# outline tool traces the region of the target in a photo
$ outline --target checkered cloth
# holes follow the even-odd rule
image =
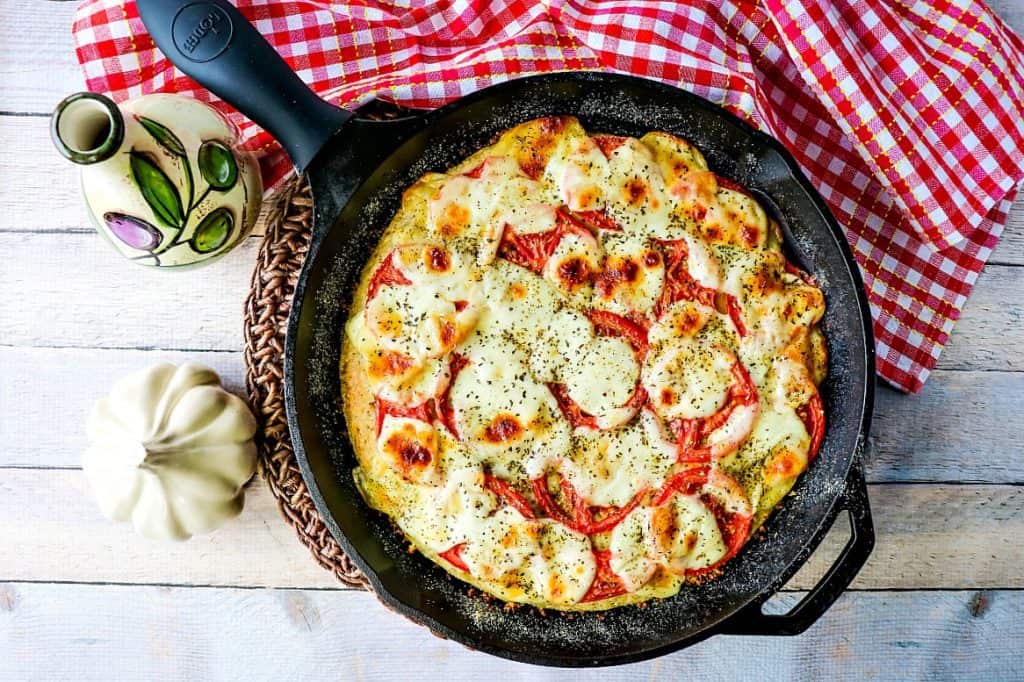
[[[918,392],[938,357],[978,275],[996,243],[1024,170],[1024,43],[981,3],[970,0],[736,0],[668,2],[649,0],[353,0],[349,2],[262,0],[237,0],[238,5],[307,83],[329,101],[351,107],[377,97],[414,107],[434,107],[495,82],[553,70],[598,69],[630,73],[685,88],[723,106],[785,143],[841,222],[863,272],[874,318],[879,374],[901,389]],[[175,69],[155,48],[130,0],[89,0],[80,6],[74,26],[77,51],[89,88],[120,100],[152,92],[180,92],[215,102],[215,98]],[[217,103],[240,127],[247,146],[263,153],[264,173],[273,186],[291,167],[269,136],[223,103]]]

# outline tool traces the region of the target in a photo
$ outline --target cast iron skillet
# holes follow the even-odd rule
[[[519,661],[562,666],[595,666],[642,660],[690,645],[714,634],[792,635],[804,631],[830,607],[867,559],[875,541],[860,459],[869,425],[873,398],[874,355],[869,313],[861,279],[842,232],[824,204],[782,145],[716,106],[682,90],[634,78],[602,73],[560,73],[522,79],[487,88],[435,111],[389,121],[369,121],[325,103],[312,93],[235,9],[222,0],[138,0],[141,16],[160,48],[180,68],[259,123],[283,144],[299,171],[307,173],[316,206],[312,244],[297,285],[288,328],[285,364],[288,417],[294,448],[309,490],[334,537],[370,580],[383,603],[440,635],[477,649]],[[791,259],[816,275],[828,299],[824,325],[830,355],[829,374],[822,391],[828,427],[819,456],[757,536],[712,582],[686,587],[674,598],[571,618],[526,607],[507,612],[500,605],[469,594],[464,585],[418,554],[411,555],[387,518],[368,508],[354,487],[351,471],[356,463],[340,408],[338,367],[343,326],[351,296],[368,255],[397,208],[402,191],[427,171],[443,171],[493,140],[502,131],[527,119],[554,114],[576,114],[588,130],[634,136],[653,130],[669,131],[691,140],[705,154],[712,169],[754,191],[785,228]],[[843,509],[849,513],[852,536],[829,571],[795,608],[785,615],[764,615],[761,606],[797,571]]]

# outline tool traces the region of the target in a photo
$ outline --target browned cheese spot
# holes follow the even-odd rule
[[[450,258],[448,252],[441,248],[437,247],[429,247],[427,255],[426,264],[429,270],[433,272],[440,273],[446,272],[451,268]]]
[[[523,427],[514,415],[502,413],[496,416],[485,430],[483,436],[485,440],[491,443],[502,443],[519,438],[523,432]]]
[[[562,262],[557,269],[558,277],[561,281],[568,289],[573,290],[585,284],[589,277],[589,268],[587,262],[581,258],[575,257]]]
[[[470,214],[468,209],[462,205],[453,203],[448,205],[445,209],[442,215],[437,229],[440,234],[444,236],[452,237],[460,235],[469,225],[470,219]]]

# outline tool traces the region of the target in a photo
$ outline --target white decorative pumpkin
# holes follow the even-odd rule
[[[149,538],[182,540],[213,529],[241,512],[244,500],[243,486],[255,472],[255,420],[244,401],[224,390],[215,371],[191,362],[177,367],[166,362],[126,376],[114,384],[109,396],[95,403],[87,427],[90,444],[83,457],[83,467],[104,515],[116,521],[131,521],[138,532]]]

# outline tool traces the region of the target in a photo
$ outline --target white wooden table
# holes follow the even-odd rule
[[[48,114],[60,97],[83,88],[68,33],[75,2],[0,0],[0,281],[4,287],[0,313],[0,680],[112,679],[402,679],[467,674],[496,679],[579,679],[594,673],[548,670],[504,662],[441,640],[385,610],[370,594],[343,589],[309,557],[278,513],[262,482],[252,484],[243,516],[219,532],[181,544],[154,544],[104,520],[91,500],[79,466],[86,411],[117,376],[160,359],[201,361],[220,371],[232,389],[242,392],[241,306],[259,241],[254,237],[216,265],[181,276],[147,271],[124,263],[90,228],[78,195],[77,171],[58,157],[48,141]],[[1007,232],[982,276],[948,347],[921,396],[905,397],[881,386],[867,462],[878,539],[875,553],[848,593],[807,634],[792,638],[716,638],[677,654],[603,673],[609,679],[685,678],[822,679],[977,677],[992,680],[1024,677],[1024,487],[1024,351],[1024,206],[1016,205]],[[782,598],[791,602],[820,575],[846,536],[837,528]],[[1024,2],[1001,0],[992,4],[1024,33]]]

